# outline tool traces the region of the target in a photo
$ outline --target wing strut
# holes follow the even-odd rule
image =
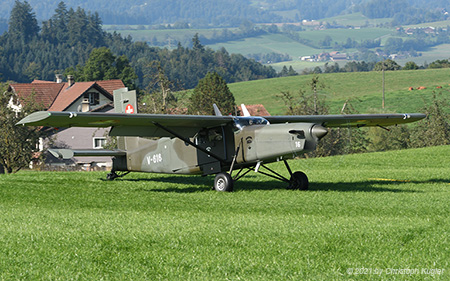
[[[167,132],[178,138],[188,144],[203,152],[219,161],[223,164],[226,164],[226,160],[207,150],[206,149],[199,146],[188,139],[178,134],[172,130],[156,122],[152,122],[154,125]]]

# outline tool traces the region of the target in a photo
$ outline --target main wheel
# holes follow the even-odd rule
[[[214,183],[214,188],[216,191],[225,192],[229,192],[233,191],[233,180],[231,176],[227,173],[218,173],[215,178]]]
[[[290,179],[289,189],[295,189],[304,190],[308,190],[309,184],[308,178],[305,173],[298,171],[294,173],[293,173]]]
[[[106,177],[106,179],[111,181],[118,177],[118,175],[114,172],[110,172],[112,173],[108,173]]]

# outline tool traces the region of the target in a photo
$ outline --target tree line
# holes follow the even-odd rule
[[[360,12],[370,18],[393,18],[394,24],[412,24],[435,21],[446,19],[445,10],[450,10],[450,4],[444,0],[396,0],[392,1],[386,0],[355,0],[351,1],[345,0],[325,0],[319,1],[301,0],[279,1],[256,1],[226,0],[214,1],[186,0],[182,1],[172,0],[134,1],[133,2],[118,0],[65,0],[69,7],[76,7],[97,11],[106,24],[172,24],[176,22],[184,22],[196,28],[213,27],[236,27],[243,21],[247,20],[257,23],[266,23],[300,21],[304,19],[315,20],[332,17],[339,15]],[[55,4],[51,0],[40,0],[38,4],[34,5],[39,20],[48,18],[52,14],[48,8]],[[15,0],[5,0],[0,9],[0,18],[8,18],[9,12],[14,5]]]

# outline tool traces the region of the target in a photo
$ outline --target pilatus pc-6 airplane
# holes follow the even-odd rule
[[[68,127],[110,127],[109,136],[117,136],[117,150],[108,150],[88,149],[84,150],[50,149],[51,154],[65,159],[77,156],[113,156],[113,167],[107,178],[112,180],[129,172],[142,172],[180,174],[194,174],[205,175],[216,174],[213,187],[218,191],[233,191],[233,183],[252,170],[288,183],[288,188],[304,190],[308,189],[308,178],[302,171],[292,172],[286,160],[294,158],[306,152],[313,151],[321,138],[327,134],[328,128],[339,127],[387,126],[412,122],[425,118],[424,114],[323,115],[299,116],[272,116],[262,117],[250,116],[243,106],[244,117],[232,116],[223,116],[215,105],[215,116],[140,114],[127,114],[136,108],[135,92],[130,92],[125,88],[114,92],[115,113],[48,112],[44,111],[33,113],[21,120],[18,124],[30,126],[44,126],[61,128]],[[283,161],[290,175],[289,179],[267,167],[266,164],[276,161]]]

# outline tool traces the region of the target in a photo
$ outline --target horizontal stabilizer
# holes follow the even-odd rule
[[[127,155],[125,151],[115,150],[93,149],[74,150],[68,149],[48,149],[48,150],[54,157],[62,159],[69,159],[73,157],[95,156],[123,156]]]

